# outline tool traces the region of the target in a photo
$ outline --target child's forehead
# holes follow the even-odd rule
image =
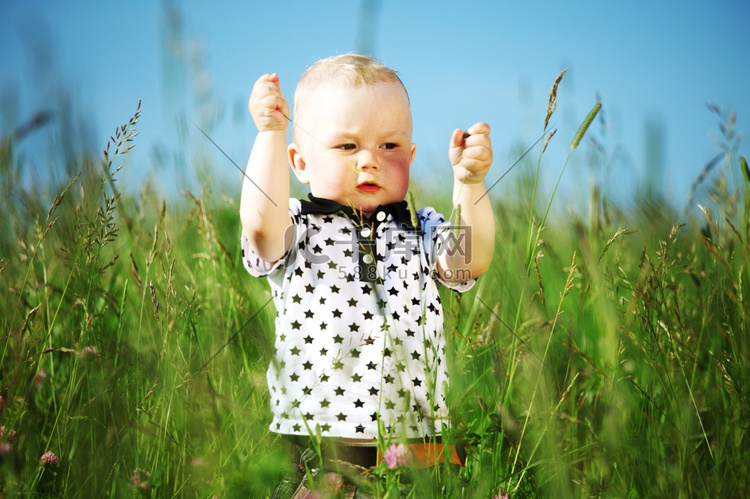
[[[354,84],[344,81],[331,80],[319,84],[304,91],[296,100],[297,107],[296,111],[312,102],[320,103],[324,101],[329,104],[346,103],[354,98],[358,94],[372,94],[372,98],[377,98],[380,102],[384,99],[391,99],[398,105],[402,104],[406,109],[410,108],[408,93],[400,82],[382,81],[367,83]]]
[[[370,83],[351,84],[344,81],[327,81],[307,90],[301,95],[295,95],[295,122],[317,127],[322,134],[322,127],[326,124],[338,129],[349,123],[359,126],[363,120],[375,119],[382,124],[381,117],[388,116],[387,122],[411,134],[412,115],[408,96],[402,84],[397,81],[381,81]]]

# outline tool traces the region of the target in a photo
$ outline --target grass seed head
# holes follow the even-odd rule
[[[567,70],[565,67],[559,74],[556,78],[551,89],[549,97],[549,101],[546,115],[544,123],[544,130],[546,130],[550,119],[557,107],[557,91],[559,84]]]
[[[579,128],[571,144],[571,150],[576,149],[586,132],[589,127],[602,107],[602,103],[597,103],[591,110],[588,115]]]
[[[543,153],[545,152],[551,139],[556,133],[557,129],[555,129],[550,133],[548,134],[545,140],[545,141],[542,152]]]

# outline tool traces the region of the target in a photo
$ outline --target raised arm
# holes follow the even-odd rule
[[[460,208],[454,211],[460,213],[460,221],[452,220],[457,224],[459,232],[456,239],[461,251],[442,252],[438,262],[438,270],[445,281],[466,281],[467,273],[472,278],[476,278],[488,269],[493,258],[495,245],[495,225],[491,203],[483,180],[492,164],[492,149],[489,135],[490,127],[485,123],[477,123],[468,129],[468,137],[459,129],[454,130],[450,140],[449,153],[454,175],[453,205]]]
[[[266,74],[259,78],[254,85],[249,101],[248,107],[258,131],[248,162],[242,188],[240,203],[240,216],[243,229],[252,247],[259,257],[268,262],[275,262],[283,256],[291,241],[287,236],[291,223],[288,207],[290,192],[290,181],[286,139],[288,123],[289,107],[280,88],[278,76],[274,74]]]

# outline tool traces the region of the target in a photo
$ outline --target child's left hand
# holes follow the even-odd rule
[[[455,180],[467,184],[482,183],[491,165],[493,156],[490,137],[489,138],[490,128],[488,124],[479,122],[467,129],[469,136],[465,138],[464,132],[459,129],[454,130],[450,140],[449,157],[453,167]]]

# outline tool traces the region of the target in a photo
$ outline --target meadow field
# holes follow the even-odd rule
[[[510,188],[498,187],[494,197],[498,246],[492,267],[468,294],[443,293],[451,372],[452,441],[466,446],[468,458],[460,477],[448,477],[438,469],[401,481],[402,492],[409,497],[682,497],[747,497],[750,489],[750,169],[733,147],[739,139],[734,113],[715,110],[726,147],[695,184],[695,196],[684,209],[671,206],[657,193],[638,193],[626,204],[613,202],[597,182],[579,189],[589,205],[585,210],[565,209],[538,188],[540,177],[556,179],[569,160],[544,156],[541,142],[518,165]],[[269,497],[286,457],[271,431],[265,375],[272,348],[274,311],[266,281],[250,277],[241,266],[239,243],[238,188],[203,180],[200,190],[164,200],[150,176],[137,189],[117,182],[129,148],[136,144],[140,106],[112,135],[102,154],[69,157],[63,181],[31,187],[24,180],[24,158],[14,152],[24,133],[3,135],[0,154],[0,497]],[[415,203],[450,213],[450,195],[414,184]],[[381,467],[372,472],[377,496],[395,497],[400,472]],[[586,154],[586,119],[570,150],[571,154]]]

